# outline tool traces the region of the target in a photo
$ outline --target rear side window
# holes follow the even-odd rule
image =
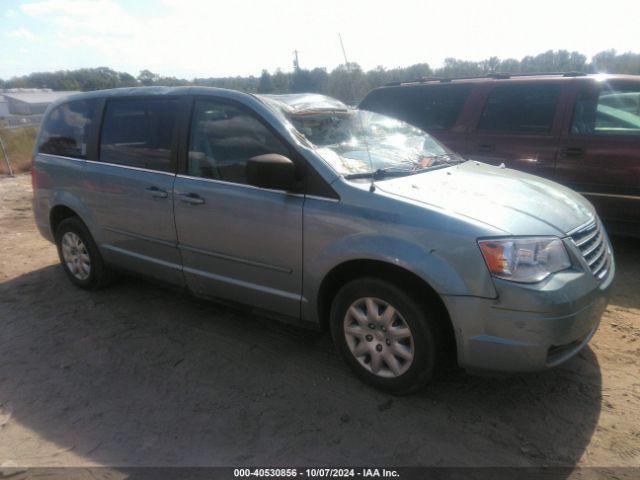
[[[508,85],[498,86],[491,90],[485,104],[478,126],[478,130],[511,133],[534,134],[548,134],[551,130],[555,114],[556,106],[560,91],[560,85],[547,85],[530,84],[526,85]]]
[[[88,99],[68,102],[55,107],[44,120],[38,150],[41,153],[76,158],[85,159],[87,154],[87,144],[96,104],[96,99]]]
[[[592,88],[583,90],[579,95],[575,105],[571,128],[571,133],[579,135],[627,135],[640,136],[640,84],[605,84],[601,89]]]
[[[398,118],[404,121],[424,130],[446,130],[452,127],[457,120],[471,90],[471,85],[426,85],[424,86],[407,86],[377,89],[369,94],[360,105],[361,109],[367,110]]]
[[[246,177],[246,162],[254,156],[273,153],[290,156],[289,149],[252,113],[235,105],[214,100],[196,100],[192,118],[188,158],[188,175],[243,184],[248,183]]]
[[[137,99],[135,100],[117,100],[108,102],[105,111],[100,140],[100,161],[110,163],[166,172],[171,171],[178,101],[174,99]]]

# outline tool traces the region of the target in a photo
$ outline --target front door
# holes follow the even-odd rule
[[[576,93],[573,114],[567,122],[566,132],[563,136],[557,164],[557,180],[584,194],[595,206],[600,216],[608,221],[625,224],[629,227],[637,229],[640,224],[640,82],[614,80],[609,82],[586,82]]]
[[[242,302],[290,316],[299,316],[302,278],[302,223],[303,195],[255,187],[247,184],[245,169],[248,158],[273,152],[291,157],[289,149],[282,140],[273,133],[254,112],[239,104],[209,97],[194,100],[188,149],[186,175],[178,175],[174,187],[174,205],[179,248],[183,261],[185,279],[189,287],[197,294]]]

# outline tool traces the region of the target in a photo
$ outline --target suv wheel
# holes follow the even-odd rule
[[[431,312],[428,308],[415,301],[413,297],[391,283],[374,278],[364,278],[349,282],[340,289],[333,302],[330,316],[332,335],[338,350],[359,378],[374,387],[397,394],[411,393],[425,386],[433,377],[442,363],[445,339],[441,332],[441,322],[436,311]]]
[[[106,268],[96,245],[86,226],[75,216],[62,221],[56,231],[56,242],[60,261],[65,272],[72,282],[79,287],[88,290],[95,290],[107,285],[111,280],[113,276],[112,272]]]

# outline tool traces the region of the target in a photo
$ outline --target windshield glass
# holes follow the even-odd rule
[[[436,167],[459,163],[463,160],[447,149],[425,132],[401,121],[379,114],[362,110],[352,109],[338,101],[330,107],[324,103],[315,108],[313,104],[306,104],[304,108],[289,108],[273,98],[265,98],[269,103],[277,108],[303,137],[315,146],[317,152],[339,173],[348,177],[384,172],[397,174],[410,174]]]

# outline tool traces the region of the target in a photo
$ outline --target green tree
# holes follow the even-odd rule
[[[371,70],[367,71],[365,75],[367,80],[368,85],[372,88],[376,88],[384,85],[393,81],[391,73],[382,66],[380,65]]]
[[[346,64],[341,64],[330,73],[328,84],[328,94],[351,105],[357,104],[366,94],[370,89],[367,79],[359,65],[356,63],[350,63]]]
[[[297,68],[291,76],[290,85],[290,91],[294,93],[309,92],[313,90],[313,81],[309,71],[303,69]]]
[[[420,64],[415,64],[400,70],[401,70],[400,76],[402,81],[413,81],[434,76],[433,75],[433,71],[427,63],[418,63]]]
[[[618,55],[615,50],[607,50],[594,55],[590,68],[590,72],[622,73],[640,75],[640,54],[638,53],[628,52]]]
[[[118,85],[121,87],[130,87],[137,86],[138,82],[134,76],[128,73],[124,72],[118,72],[117,77],[118,75]]]
[[[154,84],[164,86],[185,86],[190,84],[189,80],[184,79],[180,79],[175,77],[159,77],[155,80]]]
[[[272,92],[276,93],[301,92],[327,93],[351,103],[357,103],[370,89],[392,82],[407,82],[433,76],[444,77],[485,75],[492,72],[519,73],[536,72],[560,72],[575,71],[640,74],[640,53],[628,52],[619,54],[614,50],[607,50],[594,55],[590,63],[584,55],[578,52],[563,50],[551,50],[532,56],[526,56],[519,60],[511,58],[503,60],[493,56],[481,61],[471,61],[452,58],[447,58],[443,66],[433,71],[427,63],[421,63],[401,68],[385,69],[382,65],[364,73],[357,64],[341,65],[329,73],[323,67],[289,73],[278,70],[271,76],[265,69],[260,77],[242,77],[198,78],[191,80],[173,77],[162,77],[148,70],[142,70],[137,78],[126,72],[118,72],[107,67],[89,68],[48,72],[37,72],[0,81],[0,88],[50,88],[56,90],[92,90],[143,85],[202,85],[233,89],[248,92]]]
[[[310,92],[326,94],[328,91],[329,74],[327,72],[325,68],[315,68],[309,72],[310,77],[311,87]]]
[[[154,84],[159,79],[159,75],[156,74],[150,71],[145,69],[140,72],[137,78],[137,79],[142,85],[149,86]]]
[[[258,93],[271,93],[274,91],[274,87],[273,82],[271,76],[267,70],[263,70],[259,80],[258,89]]]
[[[436,76],[441,77],[470,76],[476,76],[485,74],[484,67],[480,63],[452,58],[446,58],[444,62],[444,66],[435,71]]]
[[[506,73],[520,73],[520,63],[517,59],[509,58],[511,59],[506,59],[500,62],[499,71]]]
[[[479,62],[479,66],[481,70],[485,73],[494,73],[499,71],[501,63],[498,57],[493,56],[483,61]]]
[[[274,93],[280,93],[278,94],[287,93],[291,90],[289,88],[290,82],[290,75],[283,72],[278,68],[272,78],[273,85],[274,89]]]

